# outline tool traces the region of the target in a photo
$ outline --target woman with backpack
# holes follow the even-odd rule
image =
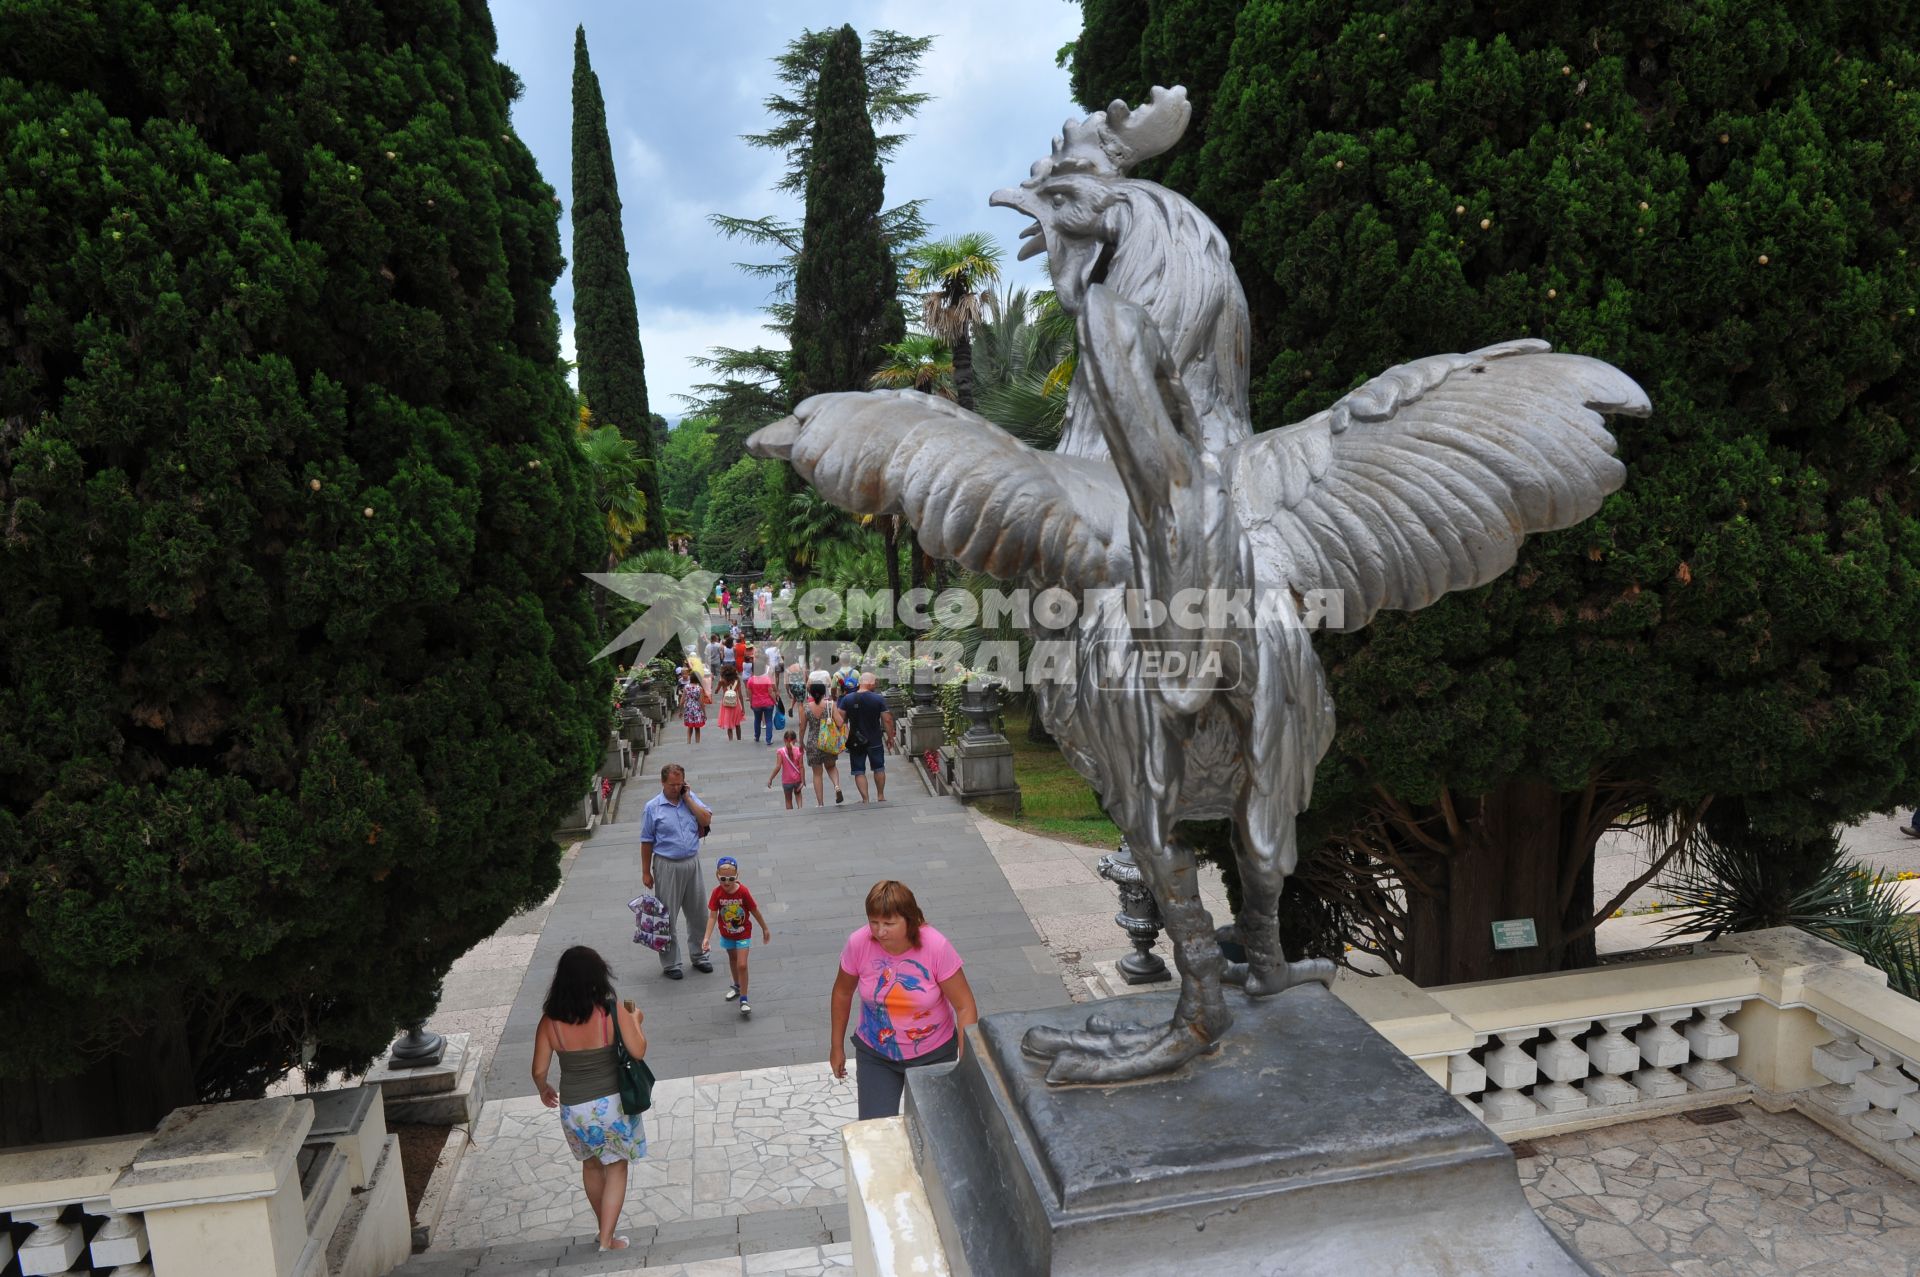
[[[802,704],[799,714],[807,761],[810,765],[817,806],[824,806],[823,772],[833,783],[837,804],[844,803],[844,797],[837,771],[838,756],[844,748],[844,728],[836,716],[835,702],[827,697],[829,674],[823,670],[816,670],[809,675],[806,701]]]
[[[741,726],[745,718],[746,694],[736,666],[726,665],[721,668],[716,697],[719,703],[718,723],[725,739],[737,741],[741,739]]]

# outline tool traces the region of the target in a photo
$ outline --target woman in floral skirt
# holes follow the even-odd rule
[[[701,679],[682,666],[680,673],[680,694],[683,724],[687,729],[687,744],[699,743],[701,728],[706,724],[706,693]]]
[[[563,1133],[573,1157],[581,1164],[584,1189],[597,1222],[599,1248],[603,1251],[627,1248],[628,1239],[615,1233],[626,1195],[629,1162],[646,1156],[646,1137],[641,1115],[628,1115],[622,1110],[612,1035],[618,1031],[629,1054],[637,1059],[645,1056],[646,1039],[641,1027],[643,1016],[630,999],[616,1007],[608,963],[590,946],[574,946],[561,954],[537,1030],[531,1074],[544,1105],[559,1109]],[[556,1055],[560,1062],[561,1080],[557,1092],[546,1078]]]

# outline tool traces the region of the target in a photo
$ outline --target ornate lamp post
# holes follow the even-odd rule
[[[1127,842],[1124,837],[1115,852],[1102,857],[1097,865],[1100,876],[1114,882],[1120,895],[1121,908],[1114,921],[1126,931],[1136,951],[1122,958],[1117,965],[1120,976],[1129,986],[1169,981],[1172,977],[1164,962],[1151,948],[1162,926],[1162,919],[1151,891],[1145,883]]]

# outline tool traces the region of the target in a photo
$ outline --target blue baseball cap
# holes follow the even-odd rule
[[[716,871],[731,867],[738,871],[738,863],[736,859],[730,856],[723,856],[718,859],[715,866]]]

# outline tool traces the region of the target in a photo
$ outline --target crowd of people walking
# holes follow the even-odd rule
[[[778,782],[786,811],[803,811],[809,773],[816,807],[824,807],[829,784],[836,804],[845,803],[839,765],[844,756],[860,802],[886,802],[886,756],[894,746],[895,721],[875,677],[844,662],[834,671],[789,662],[776,637],[756,645],[746,630],[748,600],[736,601],[723,583],[716,591],[722,617],[737,618],[676,670],[679,709],[687,746],[698,746],[712,715],[725,741],[740,742],[750,716],[754,745],[775,750],[766,789]],[[912,891],[903,883],[884,879],[867,892],[865,923],[852,931],[841,951],[829,994],[828,1065],[835,1078],[845,1078],[852,1048],[860,1119],[897,1114],[908,1070],[956,1061],[977,1011],[959,953],[926,919]],[[647,1054],[644,1015],[633,998],[618,999],[606,958],[589,946],[573,946],[559,959],[536,1032],[532,1076],[543,1103],[557,1109],[566,1144],[578,1163],[602,1250],[624,1249],[629,1240],[617,1233],[631,1162],[647,1155],[643,1101],[636,1101],[621,1071]],[[726,956],[729,981],[723,998],[744,1020],[752,1017],[749,956],[757,933],[762,946],[772,941],[772,929],[733,855],[717,857],[711,889],[703,872],[701,843],[713,827],[714,811],[689,784],[684,765],[672,762],[660,771],[661,791],[648,799],[641,820],[640,879],[650,917],[660,918],[658,954],[661,978],[682,982],[686,966],[711,975],[713,942]],[[749,596],[753,610],[764,617],[775,597],[764,585]],[[557,1063],[559,1087],[548,1077]]]

